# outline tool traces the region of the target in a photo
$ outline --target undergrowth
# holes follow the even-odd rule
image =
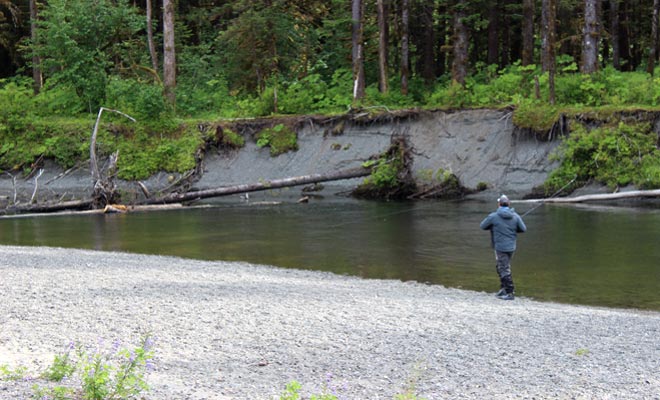
[[[563,140],[555,156],[561,163],[559,167],[551,173],[545,184],[546,194],[552,193],[575,177],[574,188],[593,181],[602,183],[613,189],[631,184],[646,189],[660,188],[660,151],[658,147],[658,138],[650,123],[639,123],[625,124],[621,122],[611,125],[589,127],[574,121],[569,136]]]

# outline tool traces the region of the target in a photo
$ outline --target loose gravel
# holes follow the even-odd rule
[[[94,344],[100,341],[134,343],[148,331],[156,337],[155,369],[147,377],[150,388],[144,399],[278,399],[287,382],[300,381],[303,395],[331,393],[342,399],[393,399],[396,395],[410,392],[427,399],[660,399],[660,313],[542,303],[519,297],[514,301],[500,301],[492,295],[437,286],[386,280],[369,280],[318,272],[285,269],[234,262],[210,262],[169,257],[37,247],[0,247],[0,365],[28,367],[27,379],[0,382],[0,399],[29,399],[33,383],[44,384],[37,377],[70,342]]]

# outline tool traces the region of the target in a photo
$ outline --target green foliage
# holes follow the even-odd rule
[[[195,153],[204,144],[200,135],[192,132],[185,133],[179,137],[169,138],[163,138],[148,133],[143,130],[138,129],[132,138],[120,138],[116,144],[120,154],[118,162],[118,176],[123,179],[131,180],[147,178],[159,171],[177,172],[181,173],[192,169],[196,166]]]
[[[120,400],[137,397],[149,388],[145,380],[145,375],[151,369],[154,355],[153,340],[150,335],[145,335],[141,340],[139,345],[131,349],[127,348],[121,348],[119,342],[115,342],[109,350],[100,345],[92,351],[86,349],[82,346],[78,346],[74,354],[72,354],[73,344],[69,346],[64,354],[55,356],[53,364],[44,375],[48,379],[59,382],[65,377],[70,378],[70,382],[80,382],[81,398],[87,400]],[[35,385],[33,389],[35,396],[40,399],[77,399],[76,390],[68,386],[42,387]]]
[[[38,385],[34,385],[32,388],[33,394],[33,399],[46,400],[70,400],[75,399],[76,391],[72,388],[67,387],[63,386],[56,386],[52,388],[46,387],[42,387]]]
[[[276,156],[290,151],[294,151],[298,149],[297,138],[296,132],[283,124],[278,124],[273,127],[262,130],[257,136],[257,147],[270,147],[270,152],[271,156]]]
[[[527,128],[537,132],[549,132],[558,119],[560,111],[559,107],[540,101],[528,99],[525,99],[520,101],[513,115],[513,121],[516,126],[523,128]]]
[[[528,81],[530,77],[530,74],[534,72],[534,66],[522,67],[517,63],[504,70],[496,71],[494,65],[488,66],[478,75],[471,77],[466,80],[466,86],[471,93],[469,103],[476,106],[508,105],[517,103],[520,98],[528,96],[531,85]]]
[[[222,137],[220,141],[222,145],[232,148],[240,148],[244,147],[245,143],[245,139],[243,137],[232,130],[227,128],[223,129]]]
[[[40,157],[52,158],[66,168],[73,166],[89,152],[88,143],[91,124],[87,121],[68,119],[64,120],[52,118],[48,120],[33,118],[23,131],[0,130],[0,168],[15,170],[23,169],[29,171],[33,162]]]
[[[327,12],[324,8],[310,7],[300,7],[291,2],[274,2],[267,6],[260,3],[254,3],[249,7],[244,8],[237,16],[229,21],[227,28],[218,35],[218,47],[222,55],[222,63],[230,76],[234,77],[230,81],[236,90],[247,90],[252,93],[263,91],[268,81],[272,87],[272,80],[281,77],[286,80],[303,75],[299,73],[308,70],[312,46],[317,45],[317,35],[312,24],[317,15]]]
[[[384,106],[395,109],[400,108],[407,108],[414,107],[415,103],[415,98],[411,95],[406,96],[401,93],[400,86],[398,81],[392,81],[389,86],[390,90],[384,94],[379,91],[377,84],[369,85],[365,91],[365,99],[362,104],[365,106]]]
[[[400,183],[399,178],[399,174],[403,166],[403,160],[399,157],[390,158],[385,155],[375,160],[371,160],[363,163],[363,167],[367,168],[371,167],[371,174],[366,178],[364,180],[362,185],[369,186],[373,186],[379,189],[388,189],[397,187]]]
[[[34,54],[40,57],[43,71],[53,84],[61,84],[72,87],[91,113],[103,103],[108,78],[114,66],[123,63],[129,66],[144,47],[137,32],[145,27],[143,20],[127,0],[101,0],[90,2],[83,0],[52,0],[40,13],[37,41],[33,45]]]
[[[31,103],[32,101],[32,91],[28,80],[0,80],[0,137],[12,136],[20,134],[28,127],[33,108]]]
[[[0,379],[4,380],[15,381],[19,380],[24,379],[27,373],[27,367],[23,366],[19,366],[13,369],[7,365],[2,364],[4,365],[0,365]]]
[[[268,116],[274,113],[275,107],[275,86],[268,86],[257,96],[248,96],[242,99],[237,102],[237,114],[244,117],[253,116]]]
[[[410,392],[405,392],[407,393],[397,394],[394,398],[394,400],[424,400],[424,398],[419,397],[415,394]]]
[[[280,395],[279,400],[299,400],[302,398],[300,394],[301,386],[297,381],[292,381],[286,385],[285,391]],[[311,395],[310,400],[337,400],[337,397],[334,395],[326,393],[318,394]]]
[[[49,381],[58,382],[62,381],[64,378],[71,377],[76,370],[76,366],[74,361],[71,357],[71,353],[72,347],[69,347],[63,354],[59,354],[55,355],[52,365],[44,372],[43,377]]]
[[[328,104],[326,96],[327,96],[328,84],[323,81],[320,74],[311,74],[301,79],[292,81],[286,85],[281,92],[278,104],[280,113],[287,114],[302,114],[307,113],[311,110],[319,110]]]
[[[428,105],[453,108],[462,108],[471,105],[471,95],[468,88],[454,82],[451,82],[448,86],[440,85],[432,92],[427,101]]]
[[[590,353],[588,349],[584,348],[580,348],[575,351],[575,355],[581,357],[586,356]]]
[[[185,46],[181,52],[177,54],[178,79],[176,91],[177,103],[177,112],[182,115],[193,116],[203,116],[208,115],[214,117],[220,116],[227,117],[232,117],[236,116],[235,98],[229,93],[229,84],[224,70],[216,67],[222,62],[209,43],[202,43],[194,46]]]
[[[550,193],[566,184],[573,177],[577,176],[577,182],[587,182],[593,179],[607,185],[612,188],[633,184],[646,188],[660,188],[660,151],[657,147],[657,136],[652,130],[649,123],[625,124],[621,122],[617,125],[597,127],[590,129],[575,123],[571,133],[563,142],[559,149],[562,162],[559,168],[551,173],[545,184],[546,193]]]
[[[157,120],[163,117],[168,111],[168,106],[163,96],[163,89],[161,85],[157,85],[150,83],[145,83],[131,79],[119,79],[117,76],[110,79],[106,89],[106,107],[119,110],[143,122]]]
[[[46,85],[33,100],[35,114],[44,117],[75,117],[83,113],[87,109],[88,105],[78,97],[75,89],[72,85],[65,83],[56,83],[49,80]]]
[[[338,68],[332,75],[328,89],[324,100],[319,103],[319,111],[333,110],[338,111],[346,111],[352,103],[352,95],[353,85],[352,70],[347,68]]]

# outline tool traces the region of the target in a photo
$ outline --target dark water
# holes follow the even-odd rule
[[[287,267],[329,271],[371,278],[389,278],[424,282],[493,293],[499,287],[488,232],[479,230],[478,224],[494,207],[494,203],[465,202],[377,203],[379,202],[342,201],[262,206],[221,205],[209,208],[117,215],[90,215],[0,219],[0,243],[11,245],[37,245],[109,250],[168,255],[209,260],[238,260]],[[592,305],[660,310],[660,209],[632,207],[584,208],[546,205],[535,210],[524,218],[529,231],[519,237],[518,249],[512,263],[517,295],[541,300]],[[527,210],[527,206],[518,206],[520,214]]]

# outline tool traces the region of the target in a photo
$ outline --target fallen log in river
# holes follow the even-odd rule
[[[183,193],[174,193],[140,202],[140,204],[166,204],[188,202],[208,198],[259,191],[324,182],[357,178],[367,176],[371,173],[371,168],[363,167],[358,167],[325,174],[316,174],[273,180],[250,184],[244,184],[205,190],[191,191]]]
[[[660,189],[654,190],[638,190],[619,192],[614,193],[596,194],[585,195],[573,197],[557,197],[542,199],[529,199],[516,201],[516,203],[578,203],[592,201],[617,200],[620,199],[645,198],[660,197]]]

